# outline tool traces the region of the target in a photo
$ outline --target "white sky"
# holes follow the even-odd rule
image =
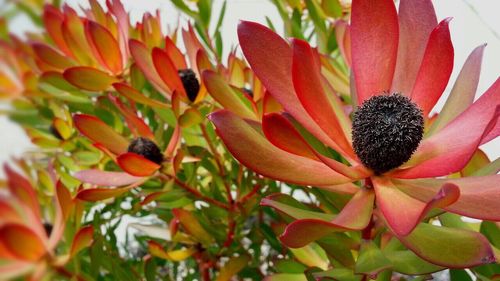
[[[456,77],[469,53],[477,46],[484,43],[489,43],[485,51],[481,76],[478,93],[483,93],[496,79],[500,74],[500,21],[497,16],[500,9],[500,1],[496,0],[433,0],[439,20],[449,16],[453,17],[450,27],[455,50],[455,64],[453,74],[445,94],[438,104],[442,106]],[[278,30],[283,29],[277,12],[269,0],[228,0],[226,15],[223,26],[223,36],[226,50],[233,44],[237,44],[236,26],[240,19],[249,20],[265,23],[265,16],[270,17]],[[30,143],[23,131],[16,125],[7,120],[5,116],[0,116],[0,164],[2,164],[13,156],[18,156],[30,148]],[[176,23],[179,16],[168,0],[122,0],[127,11],[131,11],[132,19],[136,19],[146,11],[153,11],[160,8],[165,23]],[[500,154],[500,137],[483,147],[491,159],[499,158]],[[15,33],[20,33],[31,28],[29,23],[25,19],[19,18],[11,27]],[[214,0],[215,16],[222,5],[223,0]],[[72,6],[79,3],[86,6],[87,0],[68,0]],[[0,104],[0,109],[6,108],[6,104]],[[0,0],[0,8],[6,1]],[[0,170],[0,177],[4,171]]]

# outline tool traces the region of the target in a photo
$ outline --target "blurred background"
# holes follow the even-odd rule
[[[450,16],[454,18],[450,24],[452,38],[455,49],[455,66],[447,90],[434,110],[439,111],[446,99],[456,77],[469,53],[477,46],[484,43],[488,44],[484,56],[481,77],[476,98],[486,90],[500,75],[500,22],[498,13],[500,6],[500,0],[434,0],[434,4],[439,20]],[[265,23],[265,16],[270,18],[277,30],[282,30],[283,26],[277,11],[269,0],[228,0],[226,14],[223,25],[224,53],[237,45],[236,29],[238,21],[243,19]],[[2,165],[11,158],[22,155],[32,148],[29,140],[21,128],[8,120],[4,115],[0,113],[0,164]],[[122,0],[126,10],[129,11],[133,20],[138,20],[145,11],[153,12],[159,8],[163,21],[163,28],[185,23],[186,19],[179,14],[168,0]],[[27,17],[17,16],[11,26],[11,31],[22,37],[25,32],[36,32],[37,30]],[[482,147],[489,157],[493,159],[500,157],[500,137]],[[69,0],[65,2],[75,8],[88,6],[87,0]],[[9,8],[9,0],[0,0],[0,11],[4,11]],[[217,12],[223,4],[223,0],[214,0],[214,8]],[[0,112],[6,109],[8,105],[0,102]],[[0,176],[3,176],[3,169],[0,169]]]

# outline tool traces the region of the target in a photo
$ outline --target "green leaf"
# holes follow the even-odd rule
[[[358,259],[357,259],[355,267],[355,273],[361,273],[371,275],[375,275],[382,271],[391,267],[392,265],[390,261],[385,256],[375,243],[372,241],[362,241]]]
[[[464,270],[450,269],[450,280],[453,281],[472,281],[472,279],[466,271]]]
[[[218,17],[218,20],[214,30],[215,33],[220,33],[220,31],[219,30],[222,25],[225,15],[226,10],[227,2],[228,1],[224,0],[224,2]]]
[[[500,249],[500,228],[494,222],[484,221],[483,221],[480,228],[480,232],[486,236],[491,243],[491,244]]]
[[[493,250],[484,236],[474,231],[445,227],[440,227],[425,223],[420,223],[409,235],[399,238],[405,245],[421,257],[432,263],[448,267],[461,268],[470,267],[490,263],[495,261]]]
[[[304,272],[307,268],[307,267],[300,263],[292,260],[279,260],[275,262],[274,263],[274,268],[277,272],[282,273],[292,273],[299,274]]]
[[[323,272],[314,274],[315,277],[320,279],[324,277],[330,278],[334,280],[343,281],[358,281],[362,279],[362,276],[358,275],[355,275],[353,271],[351,269],[343,268],[334,268]]]
[[[436,272],[445,269],[444,267],[438,266],[427,262],[420,258],[412,252],[408,250],[394,251],[387,251],[383,250],[386,257],[390,260],[393,266],[394,271],[398,272],[403,274],[414,275],[426,274]]]
[[[325,14],[330,17],[337,18],[341,17],[342,15],[342,7],[339,1],[340,0],[322,0],[321,2],[321,6]]]

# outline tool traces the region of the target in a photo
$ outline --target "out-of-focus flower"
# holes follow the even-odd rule
[[[438,24],[431,1],[402,0],[398,15],[393,1],[353,0],[351,26],[345,30],[350,38],[350,45],[344,46],[344,52],[351,57],[352,75],[351,95],[357,108],[352,121],[343,109],[343,105],[338,96],[325,94],[326,81],[322,75],[319,55],[307,42],[295,39],[289,44],[269,29],[256,23],[242,22],[238,29],[239,40],[243,51],[253,70],[273,97],[282,105],[286,113],[271,113],[264,116],[262,124],[263,137],[254,125],[225,110],[209,115],[230,152],[243,164],[261,174],[285,182],[322,187],[328,190],[354,194],[342,211],[332,219],[319,219],[313,216],[302,217],[288,226],[281,238],[287,246],[299,247],[335,231],[361,230],[369,226],[373,215],[379,222],[384,221],[401,242],[421,257],[433,263],[450,267],[467,267],[496,261],[498,254],[478,232],[436,226],[419,222],[434,208],[441,208],[453,213],[480,219],[499,221],[498,203],[500,199],[498,161],[493,162],[472,176],[464,178],[437,178],[461,171],[476,153],[479,146],[498,136],[500,129],[497,121],[500,113],[500,79],[496,82],[473,104],[484,45],[474,50],[468,59],[443,110],[437,117],[431,118],[429,114],[446,87],[453,67],[453,48],[446,19]],[[340,162],[330,157],[330,149],[337,151],[347,162]],[[326,146],[311,142],[311,135]],[[441,237],[431,244],[426,237]],[[351,182],[363,181],[363,186],[359,188]],[[310,135],[306,137],[300,132],[306,129]],[[267,205],[276,205],[268,201]]]
[[[53,270],[65,275],[70,274],[62,268],[75,254],[92,243],[93,227],[91,226],[81,228],[75,235],[68,254],[64,255],[56,254],[56,248],[63,238],[65,224],[74,206],[73,200],[68,190],[59,182],[56,187],[54,220],[50,223],[44,220],[42,210],[38,202],[36,192],[29,180],[24,178],[6,165],[5,170],[7,177],[8,192],[0,197],[0,208],[2,215],[0,219],[0,279],[7,280],[21,276],[30,276],[31,280],[40,280],[49,271]]]

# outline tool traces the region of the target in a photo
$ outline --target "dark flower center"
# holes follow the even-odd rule
[[[354,114],[352,126],[353,147],[355,152],[365,166],[371,169],[377,174],[381,174],[397,167],[408,161],[413,153],[417,148],[423,136],[424,122],[423,115],[421,109],[407,97],[397,93],[374,96],[364,102]]]
[[[157,145],[152,141],[144,137],[140,137],[133,140],[130,144],[128,148],[128,152],[136,153],[153,162],[159,164],[161,164],[163,160],[163,155]]]
[[[49,238],[51,234],[53,229],[53,225],[50,223],[46,222],[42,224],[44,225],[43,226],[45,231],[48,237],[49,235]]]
[[[200,89],[200,85],[198,80],[196,77],[196,75],[192,69],[183,69],[178,71],[179,76],[183,84],[185,90],[190,101],[193,102],[196,98]]]

